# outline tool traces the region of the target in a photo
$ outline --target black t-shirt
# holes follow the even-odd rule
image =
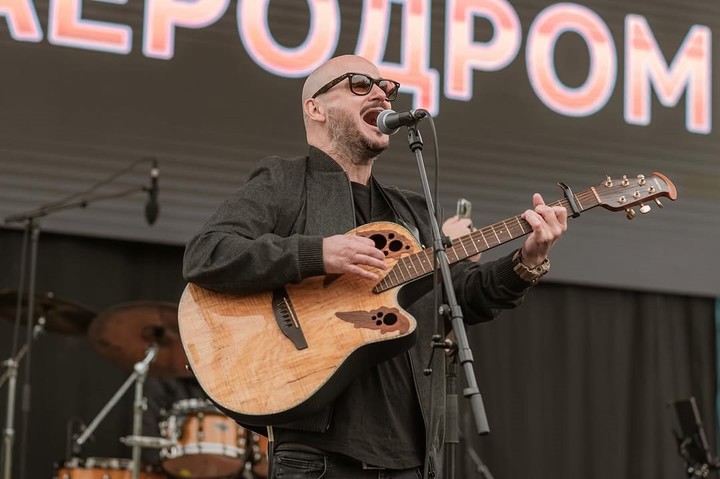
[[[315,433],[285,430],[276,432],[278,443],[295,442],[351,457],[369,464],[396,469],[402,469],[421,466],[424,460],[425,438],[424,426],[408,353],[403,353],[367,370],[359,375],[334,402],[332,420],[329,430],[323,433]],[[352,183],[356,220],[358,225],[372,221],[395,221],[394,215],[379,191],[361,184]]]

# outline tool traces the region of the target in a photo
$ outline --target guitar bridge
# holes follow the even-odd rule
[[[309,348],[297,318],[295,311],[284,287],[273,290],[272,307],[276,321],[281,331],[287,338],[291,340],[295,347],[299,350]]]

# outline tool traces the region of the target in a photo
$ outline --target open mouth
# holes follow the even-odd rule
[[[362,118],[366,123],[373,127],[377,127],[377,118],[381,110],[373,109],[364,114]]]

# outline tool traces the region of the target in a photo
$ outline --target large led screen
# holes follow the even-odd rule
[[[306,151],[300,111],[300,93],[304,77],[331,56],[352,52],[376,62],[383,75],[403,84],[394,110],[426,109],[434,116],[439,150],[439,202],[450,215],[458,198],[471,200],[476,227],[522,214],[535,190],[549,201],[563,198],[558,181],[602,206],[582,212],[553,252],[551,280],[612,287],[709,295],[720,294],[718,247],[720,240],[718,139],[714,122],[717,55],[713,35],[720,22],[720,6],[701,0],[567,2],[487,0],[360,0],[350,1],[322,0],[50,0],[0,0],[0,45],[2,97],[0,140],[0,215],[4,218],[71,196],[77,207],[54,209],[38,220],[42,230],[182,245],[264,155],[303,155]],[[420,191],[416,161],[401,130],[376,164],[376,174],[386,182]],[[160,213],[156,223],[148,226],[143,213],[152,157],[158,161]],[[424,158],[432,182],[436,162],[431,124],[423,120]],[[590,187],[602,188],[609,175],[615,187],[627,176],[629,187],[609,196],[598,195]],[[488,259],[520,245],[517,239],[485,254]],[[93,191],[88,188],[133,164],[133,168]],[[628,222],[624,206],[634,203],[635,218]]]

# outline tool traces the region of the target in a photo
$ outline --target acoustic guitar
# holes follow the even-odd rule
[[[350,274],[312,277],[273,291],[249,294],[230,294],[214,292],[192,284],[188,284],[180,300],[178,318],[182,342],[190,367],[210,399],[222,410],[241,423],[252,425],[271,425],[285,423],[316,411],[333,400],[359,371],[388,359],[408,349],[415,343],[416,321],[401,305],[400,287],[433,272],[433,249],[420,247],[410,232],[395,223],[375,222],[354,229],[346,233],[371,238],[385,256],[388,267],[376,283]],[[563,184],[565,198],[550,204],[564,206],[571,217],[597,206],[613,211],[626,211],[630,219],[635,215],[633,207],[640,206],[640,212],[647,213],[651,200],[661,205],[659,197],[677,198],[676,188],[667,177],[659,173],[648,176],[608,178],[598,185],[576,194]],[[446,253],[451,264],[530,233],[532,228],[518,215],[476,230],[455,240]]]

